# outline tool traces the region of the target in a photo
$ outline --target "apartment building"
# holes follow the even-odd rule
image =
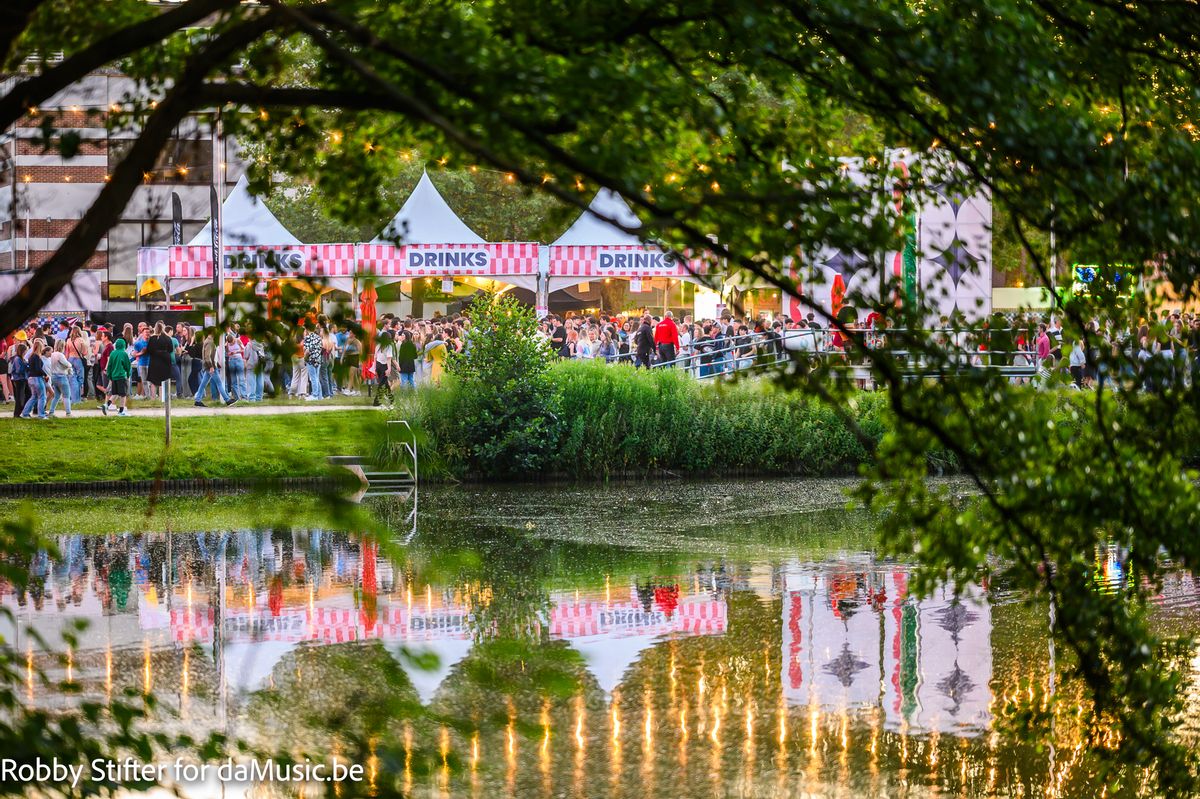
[[[21,278],[17,273],[36,269],[51,256],[98,196],[104,184],[135,138],[135,124],[118,124],[138,88],[134,81],[116,72],[97,72],[80,81],[19,121],[0,138],[0,274]],[[125,208],[117,225],[106,235],[86,264],[86,276],[99,284],[99,301],[104,309],[134,302],[138,247],[171,244],[171,194],[180,195],[183,215],[183,241],[188,241],[208,222],[214,168],[222,173],[222,197],[244,171],[232,143],[222,140],[215,160],[208,115],[196,115],[183,122]],[[78,153],[64,159],[55,147],[47,147],[43,126],[49,117],[57,134],[75,132],[82,141]],[[6,91],[15,77],[0,80],[0,91]]]

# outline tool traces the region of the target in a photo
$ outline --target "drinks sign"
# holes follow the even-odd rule
[[[679,259],[673,254],[659,251],[599,250],[596,257],[597,268],[601,270],[622,271],[676,271],[679,266]]]
[[[472,272],[486,272],[490,266],[490,253],[484,249],[418,249],[408,248],[406,255],[408,269],[453,273]]]
[[[277,273],[285,275],[297,274],[302,271],[306,262],[305,252],[293,250],[262,250],[257,251],[226,253],[224,257],[224,269],[227,274],[231,273],[235,276],[252,273],[263,274],[273,274]]]

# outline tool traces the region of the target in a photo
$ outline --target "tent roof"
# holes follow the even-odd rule
[[[571,639],[570,643],[583,657],[588,668],[595,677],[599,686],[607,695],[611,695],[620,684],[625,674],[639,659],[643,651],[654,644],[662,636],[658,635],[618,637],[602,635],[580,639]]]
[[[247,178],[243,175],[222,204],[222,243],[227,246],[248,245],[294,245],[302,243],[284,227],[262,201],[249,192]],[[192,245],[212,245],[211,221],[188,243]]]
[[[408,676],[422,704],[427,705],[431,702],[438,689],[456,665],[467,656],[473,644],[470,639],[446,638],[439,638],[421,641],[402,642],[414,655],[435,654],[438,660],[437,666],[431,670],[421,669],[399,653],[400,646],[389,649]]]
[[[275,667],[285,655],[296,647],[296,642],[264,641],[226,644],[223,651],[224,666],[227,684],[238,691],[248,692],[258,690],[265,685],[273,672]]]
[[[636,228],[642,226],[640,221],[623,198],[608,189],[601,189],[592,200],[587,209],[551,246],[612,246],[629,245],[640,246],[643,242],[638,236],[630,234],[605,220],[611,219],[627,227]]]
[[[484,240],[464,223],[450,207],[429,178],[427,172],[423,172],[417,185],[402,207],[380,234],[371,243],[388,243],[397,239],[403,244],[485,244]]]

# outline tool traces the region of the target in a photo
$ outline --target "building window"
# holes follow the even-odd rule
[[[205,185],[212,182],[212,141],[205,139],[170,139],[159,155],[154,168],[145,173],[145,182],[155,184]],[[108,167],[110,174],[124,158],[134,143],[133,139],[111,139],[108,148]]]

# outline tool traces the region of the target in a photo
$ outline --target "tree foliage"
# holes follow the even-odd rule
[[[536,335],[536,318],[532,309],[502,295],[498,297],[484,295],[476,298],[465,311],[473,323],[462,353],[451,353],[446,368],[454,385],[452,396],[456,398],[447,420],[455,432],[454,440],[462,441],[470,470],[487,476],[509,479],[536,474],[551,455],[558,438],[558,394],[547,373],[552,357],[548,341]]]
[[[888,146],[924,154],[905,184],[918,200],[937,187],[988,191],[1025,255],[1030,281],[1051,282],[1042,241],[1053,227],[1062,248],[1081,262],[1124,266],[1130,279],[1170,287],[1184,300],[1194,299],[1200,218],[1191,207],[1200,187],[1200,152],[1196,149],[1200,20],[1192,3],[1125,4],[1083,0],[888,1],[826,0],[798,5],[726,0],[573,4],[501,0],[471,3],[273,2],[257,7],[228,0],[190,0],[152,18],[141,4],[21,0],[0,32],[5,63],[15,69],[29,53],[67,50],[66,58],[27,66],[0,98],[0,125],[7,127],[93,68],[120,65],[142,85],[122,106],[140,134],[91,208],[22,295],[0,306],[0,330],[8,330],[66,283],[117,219],[163,145],[186,115],[223,107],[230,133],[263,143],[266,156],[252,173],[259,190],[279,171],[313,185],[337,220],[357,226],[385,218],[396,206],[388,194],[414,150],[440,166],[492,168],[567,205],[584,206],[598,185],[620,191],[665,245],[703,251],[787,289],[782,258],[825,246],[857,251],[878,265],[903,232],[902,220],[878,211],[899,181]],[[1174,737],[1180,669],[1144,621],[1162,550],[1189,569],[1196,563],[1193,514],[1200,505],[1192,464],[1198,382],[1100,343],[1097,330],[1129,331],[1155,312],[1152,296],[1121,297],[1110,286],[1059,307],[1070,340],[1084,340],[1091,366],[1117,378],[1076,406],[1077,427],[1053,421],[1045,401],[993,374],[964,373],[936,338],[898,331],[892,339],[910,355],[902,363],[842,326],[855,358],[885,386],[896,425],[874,453],[868,496],[893,514],[886,542],[899,550],[919,547],[930,573],[966,576],[1002,557],[1020,587],[1056,603],[1055,635],[1075,655],[1066,668],[1086,682],[1097,718],[1117,732],[1094,742],[1112,766],[1139,764],[1170,794],[1197,791],[1195,756]],[[487,354],[495,373],[470,364],[487,353],[480,338],[456,378],[489,388],[469,410],[484,419],[475,455],[488,473],[516,474],[536,467],[550,422],[537,371],[516,373],[513,364],[539,364],[532,352]],[[1120,596],[1099,598],[1087,578],[1090,547],[1101,537],[1129,548],[1145,581]],[[980,497],[966,502],[925,485],[925,452],[934,445],[952,452],[975,481]],[[847,301],[887,313],[899,331],[917,331],[931,316],[924,299],[898,308],[862,295]],[[840,407],[849,399],[827,369],[796,369],[785,380]],[[527,324],[524,312],[496,315],[503,303],[477,310],[483,330]],[[939,381],[910,380],[905,371],[917,361]],[[845,155],[862,159],[859,181],[842,168]],[[71,147],[49,119],[46,139]]]

